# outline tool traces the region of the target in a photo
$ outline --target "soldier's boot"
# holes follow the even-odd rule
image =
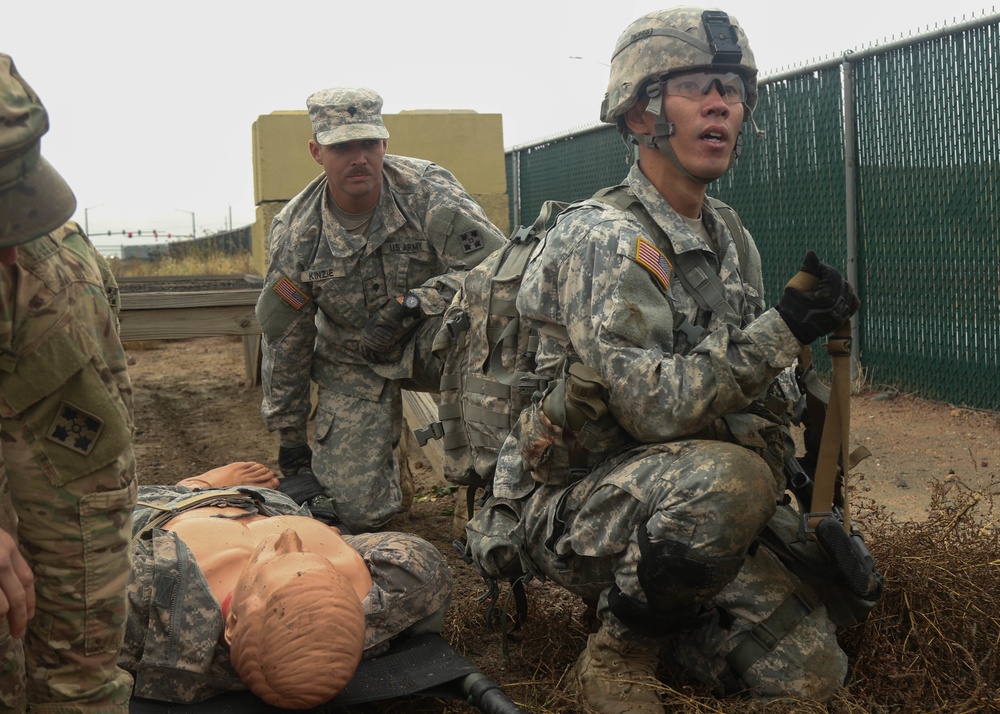
[[[660,687],[656,678],[660,647],[632,643],[612,637],[604,626],[589,636],[587,645],[576,662],[575,673],[578,690],[588,714],[663,714],[664,710],[657,692]]]

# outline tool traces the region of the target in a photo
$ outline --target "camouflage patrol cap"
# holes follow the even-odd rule
[[[49,128],[48,115],[38,97],[17,71],[9,55],[0,54],[0,247],[10,247],[27,242],[54,230],[70,218],[76,207],[76,200],[69,186],[40,154],[40,138]]]
[[[678,7],[648,13],[630,24],[618,39],[611,61],[609,84],[601,109],[601,120],[612,124],[637,101],[640,92],[650,80],[665,75],[683,71],[711,69],[718,71],[738,72],[747,84],[746,106],[752,111],[757,101],[757,67],[745,33],[736,18],[721,11],[698,7]]]
[[[375,139],[388,139],[389,135],[381,116],[383,101],[377,92],[364,88],[331,88],[316,92],[307,99],[307,105],[314,135],[320,145],[330,145],[354,140]]]

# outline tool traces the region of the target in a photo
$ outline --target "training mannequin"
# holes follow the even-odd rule
[[[136,696],[166,701],[195,702],[222,691],[248,688],[267,703],[285,708],[311,708],[334,697],[350,680],[362,656],[375,656],[388,648],[388,640],[402,632],[441,630],[452,584],[444,560],[432,545],[410,534],[386,533],[344,536],[270,488],[278,483],[272,472],[260,464],[241,462],[221,467],[173,485],[141,488],[132,545],[136,561],[130,591],[130,622],[121,664],[136,674]],[[163,626],[176,608],[185,614],[177,627]],[[172,583],[156,579],[177,575]]]

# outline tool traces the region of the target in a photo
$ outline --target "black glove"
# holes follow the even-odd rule
[[[831,333],[848,321],[860,306],[860,302],[851,286],[836,268],[820,261],[815,252],[808,251],[799,271],[817,277],[817,282],[811,288],[805,289],[787,285],[776,309],[800,343],[809,344],[819,337]]]
[[[361,353],[368,362],[379,364],[397,362],[402,356],[402,344],[406,339],[418,326],[420,313],[419,308],[408,307],[394,298],[390,298],[370,317],[361,333]]]
[[[283,446],[279,446],[278,462],[280,472],[286,477],[292,477],[304,469],[312,475],[311,463],[312,453],[310,447],[306,444],[289,447]]]

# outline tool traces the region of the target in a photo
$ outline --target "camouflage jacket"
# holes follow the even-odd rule
[[[174,532],[159,528],[157,519],[168,520],[189,497],[209,498],[199,505],[238,505],[250,513],[269,515],[310,515],[309,511],[275,490],[246,488],[219,490],[194,491],[182,486],[142,486],[133,524],[133,569],[128,588],[129,610],[125,640],[118,663],[134,674],[134,696],[162,701],[195,702],[223,692],[247,689],[232,668],[227,648],[220,643],[224,625],[221,607],[213,595],[190,549]],[[429,543],[412,535],[386,532],[344,537],[345,541],[363,556],[374,585],[362,603],[366,621],[365,657],[377,656],[387,648],[389,640],[410,626],[447,606],[450,597],[451,577],[442,555]]]
[[[718,252],[711,250],[666,202],[635,165],[626,182],[664,233],[650,236],[635,216],[592,199],[578,203],[561,215],[528,266],[516,303],[521,316],[532,319],[539,332],[538,373],[553,376],[563,358],[570,354],[597,371],[609,386],[606,397],[609,410],[632,443],[661,443],[710,430],[719,417],[744,410],[767,389],[779,372],[793,363],[801,347],[778,314],[765,308],[759,253],[749,234],[747,264],[741,268],[737,248],[723,219],[705,202],[702,219]],[[674,256],[689,251],[702,251],[721,279],[727,301],[741,319],[738,326],[702,309],[674,272]],[[495,489],[498,496],[518,499],[533,487],[520,456],[531,452],[531,435],[522,434],[520,447],[510,439],[498,465]],[[693,342],[680,327],[684,320],[705,329]],[[531,413],[522,416],[522,424],[531,423]]]
[[[35,423],[35,415],[27,419],[27,425],[37,436],[37,444],[49,460],[50,479],[64,483],[108,465],[131,445],[133,396],[125,355],[118,334],[118,287],[105,261],[76,223],[68,222],[55,231],[19,246],[17,264],[10,274],[0,269],[0,416],[15,416],[60,390],[66,403],[86,405],[86,411],[74,405],[78,423],[68,430],[63,422]],[[71,310],[52,310],[53,299],[72,285],[76,291]],[[80,438],[68,439],[71,432]],[[11,282],[7,275],[17,275]],[[50,416],[45,410],[37,414]],[[89,364],[94,369],[81,369]]]
[[[441,315],[454,295],[462,275],[503,243],[504,238],[450,172],[430,162],[387,154],[384,164],[381,195],[367,237],[347,233],[331,213],[325,175],[318,176],[275,217],[270,234],[269,266],[256,312],[263,331],[262,383],[265,393],[261,411],[269,430],[280,430],[304,437],[309,409],[309,378],[330,389],[362,399],[377,401],[386,379],[402,379],[412,375],[412,350],[398,363],[370,368],[359,352],[359,334],[370,316],[388,300],[412,290],[421,297],[421,309],[428,315]]]

